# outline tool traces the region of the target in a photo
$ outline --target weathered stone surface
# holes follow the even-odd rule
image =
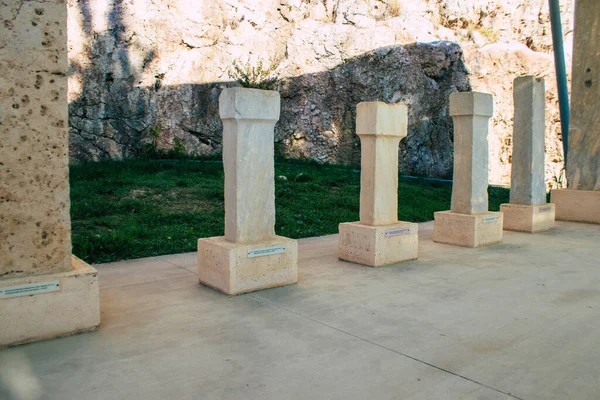
[[[493,114],[493,96],[487,93],[469,92],[467,93],[455,93],[450,96],[450,114],[454,120],[455,132],[454,161],[454,174],[452,190],[451,211],[434,212],[434,225],[433,240],[437,242],[467,247],[474,247],[485,246],[502,241],[503,213],[488,212],[488,135],[489,119]]]
[[[514,79],[514,115],[512,169],[510,196],[510,204],[502,204],[500,210],[503,214],[503,225],[505,230],[520,231],[534,233],[554,228],[555,208],[553,204],[546,204],[546,185],[544,181],[545,135],[545,83],[543,79],[532,76],[525,76]]]
[[[595,0],[578,0],[576,4],[575,19],[575,34],[573,56],[571,88],[571,118],[570,123],[573,128],[569,137],[569,146],[567,164],[567,179],[569,188],[579,190],[600,190],[600,113],[596,105],[600,96],[600,50],[598,46],[598,39],[600,35],[600,3]]]
[[[400,222],[388,225],[368,226],[361,223],[352,222],[339,224],[338,255],[340,259],[372,267],[376,267],[389,265],[404,261],[418,259],[418,223]]]
[[[92,330],[100,324],[99,293],[97,271],[71,254],[69,203],[67,116],[67,41],[66,33],[67,7],[63,0],[36,2],[22,0],[3,1],[0,11],[3,29],[0,35],[0,290],[0,346],[13,345]]]
[[[198,239],[198,277],[200,282],[230,295],[297,283],[297,241],[275,235],[274,150],[274,126],[279,117],[280,107],[279,92],[245,88],[227,88],[222,91],[219,100],[219,110],[223,125],[223,161],[225,176],[225,236]]]
[[[591,191],[566,189],[560,190],[552,190],[551,195],[551,202],[555,204],[556,208],[556,220],[563,221],[583,222],[596,224],[600,224],[600,191],[595,190]]]
[[[555,204],[528,205],[510,204],[502,204],[500,210],[503,215],[503,230],[518,231],[532,233],[536,233],[554,228],[555,224]]]
[[[401,139],[406,137],[408,120],[407,107],[403,104],[388,105],[382,102],[362,102],[357,105],[357,126],[356,131],[361,141],[361,176],[360,199],[360,223],[366,225],[389,225],[398,222],[398,146]]]
[[[434,242],[474,248],[495,244],[501,242],[503,235],[503,214],[500,212],[487,212],[470,215],[454,213],[450,211],[434,212],[434,225],[433,238]]]
[[[0,331],[0,347],[20,344],[90,331],[98,327],[100,323],[100,310],[98,272],[92,267],[76,257],[72,257],[72,267],[69,271],[0,279],[0,290],[5,290],[18,285],[35,284],[48,284],[59,280],[60,290],[48,293],[20,296],[0,299],[0,320],[2,324]]]
[[[510,204],[528,205],[532,206],[546,203],[546,187],[544,177],[545,139],[545,83],[543,79],[532,76],[527,76],[514,79],[514,119],[512,165]]]
[[[454,165],[451,209],[453,213],[470,215],[488,211],[488,131],[489,119],[493,113],[493,96],[489,94],[476,92],[455,93],[450,96],[450,114],[453,118],[455,127],[454,142]]]
[[[297,267],[298,249],[297,241],[283,237],[276,236],[259,244],[243,244],[230,242],[224,237],[215,237],[198,240],[198,254],[199,260],[198,275],[200,283],[214,288],[228,295],[234,295],[274,287],[297,283],[298,277],[298,271]],[[275,254],[253,257],[249,257],[249,251],[267,249],[273,247],[282,247],[283,251]]]
[[[71,246],[70,233],[67,128],[67,92],[66,5],[60,0],[37,2],[11,0],[3,2],[0,11],[2,30],[0,37],[0,267],[0,278],[71,270]]]
[[[279,117],[280,99],[278,92],[243,88],[224,89],[220,96],[219,109],[223,124],[223,161],[225,176],[225,236],[229,241],[243,243],[252,243],[274,238],[275,212],[274,164],[274,126]]]
[[[392,105],[381,102],[362,102],[357,105],[356,131],[361,140],[361,165],[360,222],[352,223],[343,223],[339,225],[339,234],[338,255],[340,259],[374,267],[387,265],[417,258],[418,252],[418,225],[406,222],[398,222],[398,142],[406,136],[408,119],[407,114],[408,110],[405,104],[396,104]]]

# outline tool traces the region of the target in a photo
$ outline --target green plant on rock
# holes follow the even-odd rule
[[[159,147],[162,130],[159,125],[156,125],[151,128],[151,142],[144,143],[141,148],[141,155],[153,159],[177,159],[186,158],[187,154],[185,146],[181,139],[174,137],[173,140],[173,147],[169,149],[161,148]]]
[[[278,63],[270,62],[268,66],[264,65],[261,59],[255,66],[247,65],[241,65],[238,61],[234,61],[232,65],[233,69],[229,73],[230,78],[234,79],[240,83],[243,87],[267,90],[278,90],[281,83],[281,80],[275,72],[279,65]]]

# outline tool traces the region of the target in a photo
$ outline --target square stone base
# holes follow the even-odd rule
[[[600,224],[600,190],[596,191],[573,190],[567,189],[551,190],[551,202],[555,204],[556,208],[556,220],[563,221],[582,222]]]
[[[488,212],[470,215],[454,213],[450,211],[434,212],[434,227],[433,238],[434,242],[474,248],[493,244],[501,242],[503,235],[503,214],[500,212]]]
[[[533,233],[544,231],[554,228],[555,224],[555,204],[545,204],[532,206],[512,204],[502,204],[500,210],[503,214],[503,229],[506,230]]]
[[[378,226],[363,225],[357,222],[339,224],[339,247],[338,257],[343,260],[372,267],[378,267],[418,258],[418,224],[405,222],[401,222],[392,225]]]
[[[250,244],[242,244],[228,241],[223,237],[215,237],[199,239],[198,244],[198,276],[200,283],[218,290],[229,295],[233,295],[297,283],[298,277],[297,263],[298,253],[297,240],[277,236],[272,240]]]
[[[98,271],[77,257],[72,257],[72,270],[67,272],[42,274],[24,277],[0,279],[0,346],[9,346],[74,334],[94,330],[100,323]]]

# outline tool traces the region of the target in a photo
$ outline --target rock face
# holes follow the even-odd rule
[[[399,166],[403,173],[450,177],[452,168],[452,124],[447,112],[448,95],[455,91],[478,90],[493,93],[498,105],[491,123],[490,181],[497,183],[509,183],[511,138],[512,134],[512,80],[521,74],[544,76],[548,84],[548,110],[546,179],[560,187],[562,160],[555,84],[546,0],[508,0],[502,3],[490,0],[408,2],[402,1],[300,0],[217,0],[203,3],[186,0],[81,1],[69,0],[70,128],[72,161],[111,159],[136,156],[147,143],[166,149],[176,147],[189,153],[208,154],[221,151],[221,123],[218,117],[218,98],[222,88],[236,85],[241,73],[256,74],[263,82],[274,76],[281,79],[275,83],[281,94],[282,114],[275,132],[276,150],[284,155],[333,162],[358,162],[360,145],[354,131],[356,104],[362,101],[403,102],[409,104],[409,132],[401,144]],[[563,1],[566,41],[571,39],[572,1]]]

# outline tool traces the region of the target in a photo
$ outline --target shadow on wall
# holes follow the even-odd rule
[[[453,140],[452,123],[447,111],[448,97],[453,91],[469,91],[468,72],[463,64],[461,46],[452,42],[433,42],[381,48],[348,60],[330,70],[281,79],[280,91],[282,100],[281,116],[275,132],[276,148],[280,155],[297,158],[307,158],[325,162],[353,164],[360,161],[360,142],[355,133],[356,104],[363,101],[403,102],[409,104],[409,134],[400,144],[400,170],[405,174],[432,176],[446,178],[452,176]],[[173,148],[174,142],[181,143],[190,154],[209,154],[221,151],[221,122],[218,115],[218,98],[223,87],[240,86],[234,81],[196,84],[163,85],[164,74],[153,76],[153,84],[142,84],[145,69],[157,55],[157,49],[148,50],[142,62],[135,65],[129,59],[130,38],[123,37],[124,27],[120,15],[122,0],[113,1],[109,15],[109,28],[106,34],[96,36],[90,27],[91,18],[86,0],[80,0],[79,5],[85,31],[89,41],[89,66],[71,64],[71,72],[82,76],[80,96],[69,104],[70,149],[72,161],[119,159],[138,156],[145,143],[155,143],[158,147]]]

